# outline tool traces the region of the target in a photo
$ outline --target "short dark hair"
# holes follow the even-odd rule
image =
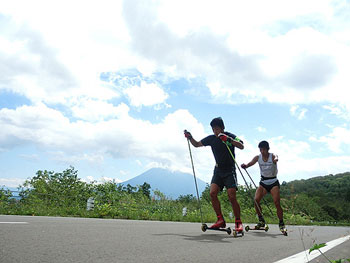
[[[212,128],[215,127],[219,127],[223,129],[225,129],[224,123],[221,117],[216,117],[218,118],[214,118],[210,123],[210,124]]]
[[[266,141],[261,141],[258,146],[260,148],[264,148],[268,150],[271,149],[269,147],[269,143]]]

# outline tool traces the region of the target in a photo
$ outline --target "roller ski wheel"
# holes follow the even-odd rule
[[[245,228],[245,230],[247,233],[250,229],[251,228],[247,225]]]
[[[244,234],[244,231],[243,230],[241,231],[233,230],[233,237],[237,238],[235,237],[242,236],[243,238]]]
[[[287,236],[288,235],[287,230],[286,228],[282,228],[281,230],[280,228],[281,233],[285,236]]]
[[[231,235],[232,231],[230,227],[226,228],[212,228],[207,226],[207,224],[202,224],[201,229],[204,233],[205,232],[208,230],[220,231],[225,232],[229,235]]]
[[[281,232],[284,236],[287,236],[288,235],[287,230],[283,222],[282,225],[280,222],[279,227],[279,228]]]
[[[266,233],[269,229],[269,226],[267,225],[265,225],[264,229]]]
[[[235,229],[233,231],[233,236],[236,237],[240,236],[244,236],[244,232],[243,225],[241,221],[236,221],[235,224]]]

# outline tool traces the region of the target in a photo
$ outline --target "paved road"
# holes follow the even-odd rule
[[[250,231],[243,237],[234,238],[223,232],[212,231],[202,232],[199,223],[194,223],[100,219],[68,218],[17,216],[0,216],[0,263],[20,262],[48,262],[52,263],[59,262],[187,262],[254,262],[274,262],[295,254],[311,247],[314,242],[321,243],[333,240],[345,235],[350,235],[350,227],[304,227],[288,226],[289,233],[288,237],[282,236],[276,225],[270,225],[270,229],[267,233]],[[349,240],[326,253],[336,259],[350,257],[350,242]],[[312,263],[320,262],[321,256],[312,261]]]

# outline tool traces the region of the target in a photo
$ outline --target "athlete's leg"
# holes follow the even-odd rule
[[[234,188],[231,188],[227,189],[227,191],[229,200],[231,203],[234,213],[235,217],[239,219],[240,217],[240,206],[237,200],[236,195],[236,189]]]
[[[267,194],[267,190],[262,186],[260,184],[256,191],[255,196],[255,200],[254,204],[256,212],[260,219],[262,216],[262,209],[260,203],[261,199]]]
[[[274,186],[270,191],[276,208],[277,210],[277,215],[280,221],[283,221],[283,211],[280,204],[280,190],[278,186]]]
[[[221,207],[220,202],[217,196],[220,191],[220,187],[217,184],[213,183],[210,186],[210,195],[213,208],[217,216],[220,216],[222,214],[221,211]]]

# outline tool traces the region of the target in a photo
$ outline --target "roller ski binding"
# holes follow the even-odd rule
[[[209,228],[206,224],[202,224],[202,226],[201,228],[204,233],[206,230],[210,230],[221,231],[225,232],[229,235],[230,235],[232,231],[230,227],[226,228],[226,224],[224,218],[222,216],[218,216],[218,218],[217,222],[210,227]]]
[[[250,230],[264,230],[266,233],[269,229],[269,228],[267,224],[266,225],[265,221],[260,220],[254,227],[246,226],[245,229],[247,233]]]
[[[235,229],[233,231],[233,236],[235,237],[240,236],[244,236],[243,225],[241,220],[236,220],[235,223]]]
[[[279,223],[279,228],[281,232],[284,236],[287,236],[288,235],[287,230],[284,224],[285,223]]]

